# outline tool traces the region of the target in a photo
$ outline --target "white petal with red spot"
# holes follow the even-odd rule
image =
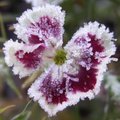
[[[34,8],[32,9],[34,10],[28,10],[23,13],[21,17],[17,19],[18,21],[18,23],[14,25],[16,36],[17,34],[18,38],[22,39],[24,35],[24,41],[27,42],[34,44],[39,43],[45,43],[49,42],[49,38],[53,37],[57,39],[59,41],[57,42],[62,41],[62,36],[64,31],[63,27],[65,15],[65,12],[61,10],[61,7],[52,5],[45,5],[45,6]]]
[[[68,106],[75,104],[79,101],[79,98],[75,97],[76,98],[73,98],[69,96],[69,100],[68,97],[68,93],[66,85],[66,79],[64,79],[64,69],[60,70],[61,68],[60,66],[56,66],[54,63],[53,65],[51,65],[49,69],[38,78],[32,85],[29,89],[28,92],[29,97],[32,98],[33,98],[34,101],[38,101],[38,102],[43,109],[51,116],[55,115],[57,112],[62,110]]]
[[[25,43],[20,43],[17,41],[14,42],[13,40],[10,40],[8,41],[4,44],[4,48],[3,48],[5,56],[5,62],[6,62],[8,66],[13,67],[13,70],[14,74],[19,74],[20,78],[23,77],[30,75],[32,73],[40,67],[41,63],[41,59],[40,52],[45,48],[43,47],[38,44],[33,46],[31,45],[32,46],[28,45],[23,44]]]
[[[109,56],[114,55],[116,50],[115,46],[113,42],[115,39],[113,37],[113,33],[110,32],[108,28],[107,29],[104,25],[97,23],[99,22],[89,22],[89,23],[84,25],[84,27],[81,27],[73,36],[72,40],[69,42],[68,43],[65,48],[65,49],[69,49],[67,50],[68,52],[68,54],[72,55],[71,54],[77,57],[77,55],[80,56],[81,52],[76,52],[78,51],[82,48],[84,47],[86,50],[87,46],[89,49],[90,44],[89,42],[90,40],[90,36],[89,36],[90,34],[92,38],[92,36],[95,37],[95,41],[98,40],[98,41],[104,48],[105,49],[103,54],[107,56]],[[84,42],[80,40],[79,42],[79,39],[85,39],[86,41],[85,40],[83,45],[82,43]],[[76,47],[76,44],[81,44],[79,45],[81,46],[77,45]],[[72,44],[75,44],[75,45],[72,46]],[[90,49],[91,53],[92,55],[92,52]],[[71,47],[71,49],[68,48]],[[77,40],[78,38],[78,42]],[[75,42],[76,39],[76,43]],[[96,53],[97,55],[97,52]],[[97,59],[97,56],[96,57]]]
[[[108,28],[107,28],[103,25],[98,24],[100,23],[95,22],[91,23],[90,21],[89,23],[84,25],[84,27],[80,28],[74,35],[71,41],[65,46],[65,50],[67,51],[68,55],[68,59],[72,59],[71,58],[76,60],[76,64],[80,67],[79,75],[78,73],[79,82],[71,82],[72,89],[73,89],[72,91],[78,94],[81,99],[83,99],[87,97],[89,98],[94,97],[94,95],[98,94],[99,90],[100,90],[101,80],[103,80],[103,72],[105,72],[107,68],[107,64],[113,60],[113,58],[110,58],[111,56],[115,54],[116,48],[113,41],[115,40],[113,37],[113,33],[110,33]],[[81,95],[84,94],[84,97]]]
[[[3,48],[5,56],[5,61],[7,64],[7,65],[11,67],[12,65],[13,67],[13,65],[16,61],[15,53],[16,51],[21,49],[24,45],[23,43],[20,43],[17,41],[14,42],[12,39],[8,41],[4,44],[4,48]]]

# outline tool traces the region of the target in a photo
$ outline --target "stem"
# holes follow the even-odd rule
[[[58,120],[54,117],[52,117],[46,116],[41,119],[43,120]]]
[[[5,79],[6,82],[9,86],[21,100],[22,97],[21,92],[19,90],[16,86],[10,74],[9,73],[9,69],[7,69],[7,74],[6,75],[7,79]],[[7,67],[6,64],[5,67]]]
[[[33,101],[31,100],[30,100],[25,107],[22,112],[23,114],[31,103]]]
[[[105,107],[103,120],[109,120],[108,115],[109,117],[110,108],[111,104],[111,100],[110,96],[111,98],[110,93],[108,93],[107,99],[107,103]]]
[[[0,24],[2,37],[3,37],[6,41],[7,37],[4,24],[2,14],[0,12]]]
[[[43,117],[42,120],[47,120],[47,117]]]

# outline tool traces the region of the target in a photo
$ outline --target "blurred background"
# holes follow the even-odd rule
[[[11,38],[16,40],[16,35],[14,34],[14,30],[12,26],[16,21],[16,17],[19,17],[22,13],[24,11],[31,7],[31,5],[26,3],[24,0],[0,0],[0,120],[120,120],[120,75],[119,77],[120,71],[120,62],[112,62],[109,66],[109,71],[105,75],[103,83],[101,87],[101,91],[95,99],[91,100],[86,99],[85,101],[81,101],[75,106],[69,107],[63,111],[58,113],[56,117],[50,118],[46,117],[47,115],[39,106],[38,104],[33,102],[29,101],[27,94],[27,88],[29,87],[30,83],[36,76],[32,76],[28,78],[25,78],[20,80],[18,76],[14,76],[11,69],[7,67],[7,66],[4,62],[4,55],[2,51],[3,43]],[[116,41],[117,51],[115,57],[119,59],[120,55],[119,50],[120,52],[120,0],[65,0],[60,4],[66,12],[66,19],[64,27],[65,29],[64,40],[65,44],[68,40],[70,40],[72,36],[80,26],[82,26],[84,22],[93,21],[98,21],[104,24],[111,29],[109,30],[114,32],[115,38],[119,39]]]

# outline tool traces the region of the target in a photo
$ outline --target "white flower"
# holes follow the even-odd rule
[[[33,7],[34,6],[35,7],[44,5],[48,4],[52,4],[57,5],[63,2],[63,0],[25,0],[27,3],[31,3]]]
[[[55,115],[57,112],[62,110],[68,106],[78,104],[79,100],[83,100],[86,98],[92,99],[99,92],[101,83],[103,79],[103,74],[107,68],[107,64],[111,62],[114,59],[110,57],[115,54],[116,48],[114,42],[113,33],[110,33],[108,29],[103,25],[102,25],[97,22],[90,22],[79,29],[73,36],[66,46],[62,47],[63,40],[62,36],[64,31],[63,26],[64,22],[65,12],[61,11],[61,7],[56,6],[52,5],[47,5],[37,8],[33,8],[33,10],[28,10],[18,19],[18,23],[14,26],[15,28],[15,32],[19,38],[24,42],[18,43],[20,42],[14,42],[11,40],[5,43],[4,51],[6,63],[10,66],[13,66],[13,72],[20,75],[20,77],[26,76],[30,74],[39,69],[42,69],[43,72],[28,90],[29,97],[38,102],[43,109],[51,116]]]

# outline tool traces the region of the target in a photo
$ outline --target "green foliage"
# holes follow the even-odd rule
[[[30,100],[25,107],[22,112],[13,117],[11,120],[28,120],[30,117],[32,112],[31,111],[27,111],[28,106],[29,106],[32,101],[33,100]]]
[[[26,111],[24,112],[23,112],[17,115],[13,118],[10,120],[28,120],[29,119],[31,115],[31,111]]]
[[[14,82],[14,81],[11,76],[9,70],[9,69],[5,64],[4,60],[1,56],[0,61],[0,65],[2,65],[2,67],[0,71],[0,76],[2,77],[1,81],[1,83],[4,79],[5,81],[8,85],[16,94],[19,98],[22,98],[22,96],[18,88]]]
[[[120,5],[120,0],[109,0],[115,4]]]
[[[7,75],[5,80],[9,87],[16,93],[19,98],[22,98],[22,96],[18,88],[15,84],[13,80],[9,74],[8,73],[8,77]]]
[[[3,108],[0,108],[0,114],[1,114],[7,110],[11,108],[15,107],[15,105],[10,105]]]
[[[1,40],[3,40],[7,39],[6,33],[3,20],[2,14],[0,12],[0,26],[2,37],[3,39]]]

